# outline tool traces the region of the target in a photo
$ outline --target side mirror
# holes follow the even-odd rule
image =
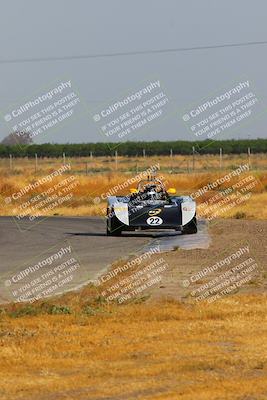
[[[176,194],[176,189],[174,188],[170,188],[166,191],[170,194]]]
[[[137,189],[133,188],[130,189],[130,193],[134,194],[132,193],[137,193]]]

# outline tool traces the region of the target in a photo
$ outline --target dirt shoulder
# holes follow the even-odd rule
[[[211,241],[209,248],[186,250],[178,247],[174,251],[164,252],[157,251],[157,241],[153,242],[149,249],[153,254],[144,253],[147,257],[143,258],[136,255],[128,261],[122,260],[115,263],[110,270],[104,273],[100,279],[100,283],[96,289],[99,296],[105,300],[118,302],[119,304],[145,300],[150,302],[169,299],[186,302],[190,301],[197,302],[204,300],[211,302],[237,293],[256,294],[263,293],[267,284],[267,272],[266,257],[267,244],[266,240],[267,234],[267,221],[222,219],[210,222],[208,228]]]
[[[212,240],[209,249],[186,250],[178,249],[172,252],[164,253],[163,257],[168,265],[165,272],[162,276],[161,284],[157,287],[153,288],[151,292],[153,299],[163,298],[184,299],[190,297],[190,293],[205,283],[209,282],[230,269],[244,262],[250,258],[254,260],[257,266],[253,272],[253,276],[251,280],[240,287],[239,291],[250,293],[254,293],[263,292],[267,285],[267,264],[266,260],[267,248],[267,221],[249,220],[227,220],[223,219],[209,224],[209,231]],[[226,261],[225,259],[232,256],[231,261],[217,268],[214,272],[207,272],[205,269],[213,267],[218,263]],[[238,251],[240,248],[244,253],[239,257]],[[199,276],[201,271],[204,276]],[[239,272],[245,268],[239,268]],[[247,247],[248,251],[241,249],[246,249]]]

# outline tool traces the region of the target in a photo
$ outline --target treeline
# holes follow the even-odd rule
[[[143,156],[144,154],[148,156],[155,155],[170,155],[170,151],[174,154],[188,155],[194,152],[201,154],[218,154],[221,148],[224,154],[234,154],[247,153],[249,147],[252,153],[267,153],[267,139],[257,139],[253,140],[247,140],[201,141],[196,142],[184,141],[169,141],[137,142],[111,143],[94,143],[72,144],[45,144],[17,145],[8,146],[0,144],[0,158],[9,157],[11,155],[15,157],[35,157],[35,153],[40,157],[61,157],[64,152],[67,157],[86,156],[107,156],[114,155],[116,151],[119,156]]]

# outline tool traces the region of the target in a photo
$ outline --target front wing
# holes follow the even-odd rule
[[[188,199],[176,205],[152,206],[139,206],[131,207],[130,203],[125,203],[117,201],[113,202],[112,207],[108,215],[108,219],[111,219],[112,225],[124,230],[133,230],[138,228],[145,229],[180,229],[194,219],[196,212],[196,205],[194,201]]]

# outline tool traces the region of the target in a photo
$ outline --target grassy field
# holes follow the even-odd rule
[[[251,169],[238,177],[232,178],[230,183],[223,184],[196,199],[199,206],[218,193],[225,197],[224,190],[245,177],[252,176],[257,184],[252,188],[250,197],[228,209],[220,213],[220,217],[254,218],[263,219],[267,218],[267,211],[265,206],[267,199],[267,155],[253,155],[249,160],[247,155],[233,156],[224,156],[221,164],[217,156],[205,156],[195,155],[194,161],[191,156],[131,158],[119,157],[116,162],[114,158],[76,159],[64,160],[71,168],[62,175],[54,178],[51,182],[44,183],[26,193],[14,201],[7,202],[6,199],[19,192],[30,184],[34,184],[62,166],[63,160],[59,159],[41,159],[36,165],[34,160],[14,159],[10,165],[8,160],[4,159],[0,160],[0,215],[18,215],[23,211],[25,216],[30,215],[29,204],[34,204],[40,215],[66,215],[70,216],[105,215],[106,209],[106,198],[111,189],[116,194],[128,194],[130,188],[137,183],[131,184],[129,180],[152,166],[158,165],[160,169],[158,175],[162,176],[168,187],[175,187],[178,194],[190,194],[226,175],[240,166],[249,163]],[[46,206],[50,203],[51,195],[48,191],[61,185],[62,181],[73,176],[74,181],[65,185],[65,195],[69,195],[61,202],[50,207],[37,206],[43,199]],[[115,190],[118,185],[124,185],[124,189]],[[235,190],[231,203],[235,202],[236,191]],[[219,199],[211,201],[219,204]],[[213,213],[208,210],[207,214],[203,217]]]
[[[34,315],[33,309],[23,307],[18,313],[10,311],[10,316],[2,314],[0,319],[1,399],[87,399],[132,400],[136,399],[189,400],[197,399],[204,400],[233,400],[248,399],[262,400],[267,398],[266,380],[267,376],[267,321],[266,316],[267,298],[263,296],[237,296],[228,298],[209,305],[202,304],[195,306],[168,301],[151,304],[133,304],[125,306],[108,306],[96,304],[94,308],[79,304],[81,300],[75,297],[67,308],[54,307],[50,312]]]

